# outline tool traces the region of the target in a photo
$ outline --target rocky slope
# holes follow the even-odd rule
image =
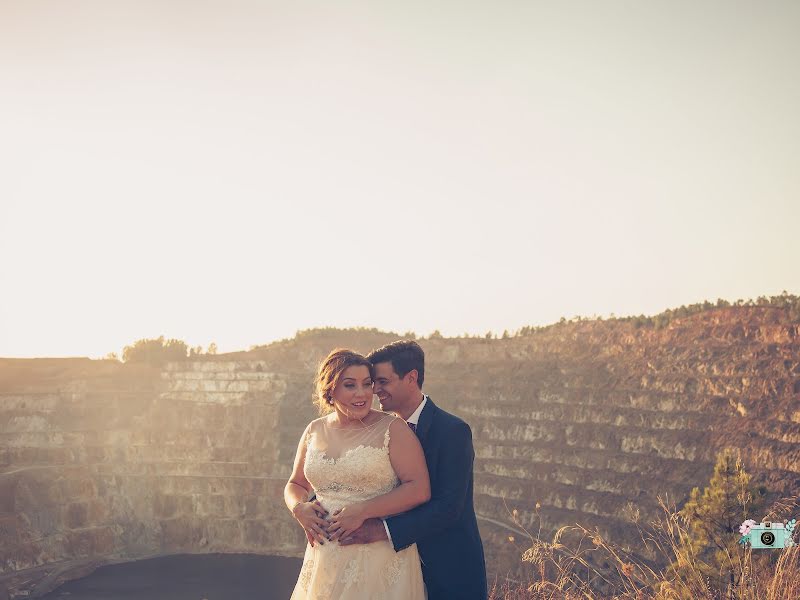
[[[716,453],[724,447],[740,448],[748,469],[778,494],[800,493],[800,340],[798,325],[781,308],[728,307],[674,320],[662,330],[618,321],[575,321],[507,339],[422,339],[428,361],[425,388],[435,402],[464,418],[472,427],[476,451],[475,499],[492,575],[518,574],[524,541],[509,513],[516,508],[520,525],[549,534],[561,525],[580,523],[649,558],[628,518],[632,508],[645,517],[657,515],[659,495],[681,502],[692,488],[708,480]],[[99,563],[181,552],[251,552],[299,556],[304,538],[283,506],[281,495],[302,427],[315,415],[310,399],[312,374],[317,363],[335,345],[366,351],[396,338],[377,331],[322,330],[245,352],[170,364],[164,370],[85,359],[0,360],[0,584],[17,593],[42,591]]]

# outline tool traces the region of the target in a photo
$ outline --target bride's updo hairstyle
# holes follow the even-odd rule
[[[364,356],[349,349],[338,348],[332,351],[320,364],[315,380],[314,402],[318,407],[320,414],[324,415],[333,411],[333,404],[332,393],[341,378],[342,373],[350,366],[367,366],[370,376],[374,378],[374,367]]]

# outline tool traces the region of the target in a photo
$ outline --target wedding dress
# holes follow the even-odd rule
[[[415,543],[397,553],[388,539],[372,543],[343,546],[334,541],[307,545],[303,563],[291,600],[422,600],[426,597],[418,552]],[[355,502],[366,500],[388,492],[400,484],[389,459],[389,426],[397,417],[388,414],[371,425],[358,429],[332,427],[324,417],[312,422],[306,434],[305,474],[315,491],[317,499],[328,512],[328,520],[333,512]]]

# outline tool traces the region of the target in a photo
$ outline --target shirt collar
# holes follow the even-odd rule
[[[412,423],[417,425],[422,411],[428,399],[427,395],[423,395],[422,401],[414,412],[407,420],[408,423]]]

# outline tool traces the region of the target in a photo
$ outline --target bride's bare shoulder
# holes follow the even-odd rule
[[[318,427],[324,426],[330,424],[331,422],[330,418],[332,413],[324,415],[313,420],[308,424],[308,428],[311,429]]]
[[[310,435],[314,432],[318,432],[325,427],[328,415],[326,415],[315,419],[309,422],[306,427],[303,435],[306,437]]]

